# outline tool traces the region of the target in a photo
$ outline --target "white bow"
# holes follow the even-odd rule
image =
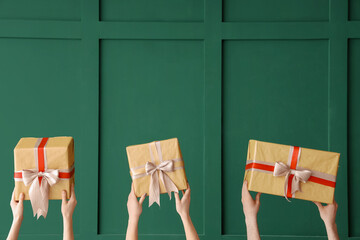
[[[160,179],[164,186],[171,200],[171,192],[177,192],[178,194],[178,189],[171,179],[170,178],[165,172],[170,172],[174,171],[174,161],[172,160],[162,161],[157,167],[154,163],[150,162],[147,162],[145,166],[146,174],[151,176],[150,186],[149,191],[149,208],[155,201],[160,207],[160,185],[158,177],[157,171],[159,171]]]
[[[37,214],[37,219],[42,215],[45,219],[47,214],[48,209],[49,187],[55,184],[59,181],[59,171],[52,169],[47,169],[43,172],[39,172],[38,170],[34,169],[28,170],[22,170],[23,179],[25,186],[31,185],[29,190],[29,194],[34,216]],[[39,177],[42,177],[41,183],[39,180]]]
[[[275,164],[273,176],[285,176],[284,193],[285,198],[289,201],[286,195],[286,189],[288,185],[288,181],[290,174],[294,174],[294,177],[291,184],[292,184],[292,188],[291,194],[293,194],[297,191],[301,192],[300,181],[304,183],[306,183],[312,174],[310,170],[297,170],[289,169],[291,168],[287,165],[281,162],[276,162]]]

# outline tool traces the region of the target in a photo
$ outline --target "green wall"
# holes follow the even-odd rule
[[[13,186],[13,149],[20,137],[72,135],[75,139],[76,157],[76,190],[78,202],[74,217],[75,239],[124,239],[127,221],[126,201],[131,182],[125,150],[125,146],[154,140],[175,137],[179,138],[192,191],[191,215],[201,239],[246,239],[240,195],[246,156],[248,138],[340,152],[341,156],[335,197],[339,204],[337,222],[341,239],[360,239],[360,194],[358,190],[360,163],[357,151],[360,143],[360,10],[360,0],[150,0],[0,0],[0,149],[3,165],[0,176],[2,191],[0,202],[0,237],[5,238],[11,223],[10,198]],[[259,219],[260,231],[264,239],[325,239],[325,230],[314,203],[294,199],[291,204],[278,196],[262,195]],[[184,239],[181,222],[175,210],[175,202],[162,195],[160,207],[144,208],[139,227],[140,239]],[[62,239],[60,201],[51,201],[47,219],[34,220],[29,202],[25,203],[25,219],[22,226],[20,239]]]

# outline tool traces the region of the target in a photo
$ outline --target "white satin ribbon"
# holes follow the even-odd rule
[[[22,175],[25,186],[31,185],[29,190],[29,194],[34,216],[37,214],[37,220],[41,216],[46,217],[48,209],[49,190],[49,186],[53,186],[55,184],[59,181],[59,171],[52,169],[47,169],[43,172],[39,172],[38,170],[34,169],[28,170],[22,170]],[[43,177],[41,183],[39,181],[39,177]]]
[[[173,172],[174,170],[174,161],[172,160],[166,160],[168,161],[163,161],[158,165],[156,165],[152,162],[147,162],[145,166],[146,173],[147,175],[151,175],[150,187],[149,188],[149,208],[155,201],[160,207],[160,188],[159,175],[160,175],[160,180],[163,184],[171,200],[171,192],[175,192],[178,193],[178,189],[171,179],[170,178],[166,173],[167,172]],[[158,170],[159,174],[157,174]]]
[[[287,197],[286,190],[288,185],[288,181],[290,174],[291,174],[295,175],[292,181],[292,188],[291,194],[293,194],[297,191],[301,192],[300,181],[304,183],[306,183],[312,174],[313,173],[309,170],[304,169],[302,170],[297,170],[289,169],[291,168],[287,165],[281,162],[276,162],[274,168],[273,176],[285,176],[284,193],[285,198],[289,201]]]

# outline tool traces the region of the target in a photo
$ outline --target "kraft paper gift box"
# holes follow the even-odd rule
[[[14,150],[14,164],[15,172],[14,176],[15,182],[15,200],[18,200],[20,193],[25,193],[25,200],[31,200],[34,212],[34,216],[38,212],[38,217],[42,215],[46,217],[48,203],[48,199],[62,199],[62,191],[66,190],[67,194],[67,198],[70,198],[70,193],[71,185],[74,181],[74,142],[72,137],[55,137],[51,138],[21,138]],[[43,196],[41,192],[45,192],[47,196]],[[36,204],[40,201],[40,205]],[[39,201],[37,198],[41,198]]]
[[[133,180],[134,189],[136,197],[140,197],[146,193],[149,197],[149,206],[151,206],[153,202],[157,202],[160,207],[159,193],[169,193],[170,199],[172,191],[177,192],[181,190],[187,189],[187,180],[184,168],[184,164],[178,140],[179,139],[175,138],[166,140],[131,146],[126,147],[130,170],[130,174]]]
[[[248,190],[282,196],[289,198],[294,198],[325,203],[333,203],[338,165],[340,154],[338,153],[291,146],[264,142],[250,139],[249,144],[244,178],[248,183]]]

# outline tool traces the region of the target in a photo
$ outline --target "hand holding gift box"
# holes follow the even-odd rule
[[[171,200],[171,192],[178,192],[178,190],[183,190],[187,188],[187,181],[184,168],[184,165],[180,149],[178,139],[176,138],[166,140],[131,146],[126,147],[128,157],[130,172],[134,185],[135,194],[138,198],[145,194],[149,194],[149,207],[155,202],[160,206],[160,193],[168,193]]]
[[[25,193],[25,201],[30,199],[35,217],[36,213],[38,219],[41,215],[46,218],[48,207],[48,199],[62,199],[62,190],[66,190],[69,199],[71,185],[74,181],[74,143],[72,137],[55,137],[53,138],[21,138],[14,150],[14,160],[15,172],[14,176],[15,182],[15,200],[18,200],[21,192]]]
[[[264,142],[254,140],[250,140],[249,145],[244,179],[248,181],[248,186],[249,190],[276,195],[285,196],[286,199],[291,198],[295,198],[326,203],[333,203],[338,165],[340,154],[332,152],[322,151],[304,148],[284,145]]]

